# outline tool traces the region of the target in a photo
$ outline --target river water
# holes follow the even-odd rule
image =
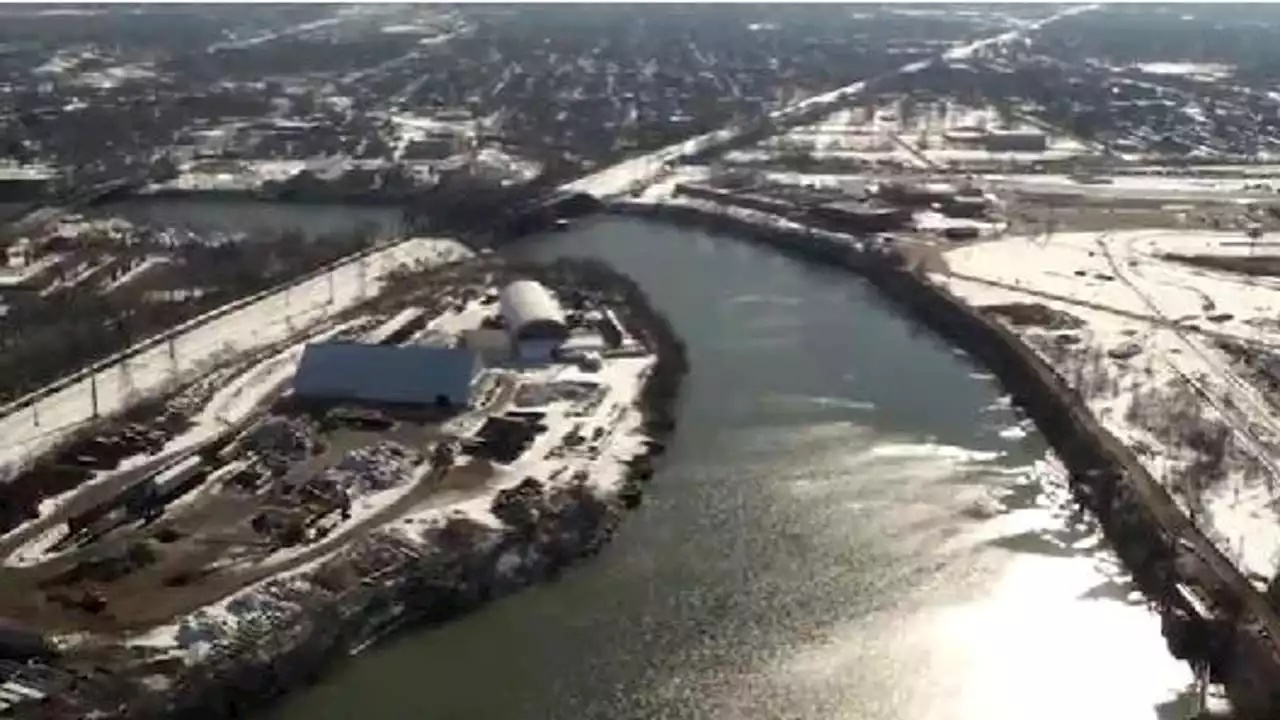
[[[298,231],[310,238],[365,229],[379,237],[388,237],[400,231],[401,209],[375,206],[344,206],[320,204],[290,204],[262,203],[230,199],[164,199],[130,198],[95,208],[89,213],[96,216],[118,216],[140,224],[161,227],[176,227],[202,234],[245,232],[250,240],[273,238],[284,232]]]
[[[1191,673],[1165,653],[1157,618],[1127,596],[1127,586],[1091,532],[1072,529],[1063,489],[1042,439],[1012,414],[994,383],[934,337],[912,328],[859,281],[843,273],[809,267],[737,240],[628,218],[603,217],[527,245],[522,252],[542,259],[568,253],[604,258],[639,281],[687,342],[691,362],[673,445],[644,500],[606,550],[553,583],[525,591],[443,627],[408,633],[367,652],[266,715],[275,720],[631,720],[837,720],[1131,720],[1176,718]]]

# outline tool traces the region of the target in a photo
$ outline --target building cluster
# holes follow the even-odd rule
[[[807,225],[838,233],[867,236],[900,231],[920,230],[917,220],[919,213],[936,213],[951,220],[988,222],[997,218],[1000,211],[996,198],[972,185],[949,182],[890,181],[864,184],[854,193],[845,188],[802,188],[791,186],[773,187],[736,181],[729,187],[715,187],[698,184],[681,184],[676,187],[677,194],[721,204],[802,220]],[[955,240],[970,239],[978,235],[977,225],[961,223],[942,229],[942,236]]]
[[[477,378],[485,366],[538,365],[560,360],[590,365],[604,348],[606,336],[619,334],[608,317],[600,314],[585,332],[574,333],[569,313],[547,287],[533,280],[516,280],[498,293],[498,312],[487,326],[461,332],[457,344],[445,347],[429,345],[338,342],[313,343],[305,349],[292,387],[295,398],[304,404],[370,407],[395,412],[454,412],[471,407]]]

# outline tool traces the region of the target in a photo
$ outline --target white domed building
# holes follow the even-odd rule
[[[509,284],[501,291],[499,300],[501,316],[516,355],[520,360],[542,362],[551,360],[555,352],[569,336],[569,330],[563,309],[551,291],[538,282],[530,280],[519,280]]]

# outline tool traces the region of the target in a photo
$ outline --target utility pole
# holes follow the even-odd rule
[[[173,379],[176,383],[179,375],[179,371],[176,350],[176,339],[172,336],[168,339],[167,346],[168,358]]]
[[[92,419],[99,419],[99,396],[97,378],[97,373],[91,373],[90,378],[91,405]]]
[[[120,394],[122,398],[128,398],[134,394],[135,389],[132,376],[129,368],[128,357],[121,359],[120,366],[120,381],[121,385]]]

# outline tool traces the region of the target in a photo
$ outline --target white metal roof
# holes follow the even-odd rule
[[[565,327],[565,316],[559,303],[547,288],[540,283],[530,280],[519,280],[509,284],[501,291],[500,298],[501,315],[509,331],[518,334],[525,328],[535,324]]]
[[[441,395],[456,405],[464,405],[469,398],[470,386],[480,368],[475,353],[465,349],[427,347],[419,345],[393,346],[356,343],[327,342],[308,345],[303,352],[294,381],[294,391],[298,396],[317,399],[391,403],[431,404]]]

